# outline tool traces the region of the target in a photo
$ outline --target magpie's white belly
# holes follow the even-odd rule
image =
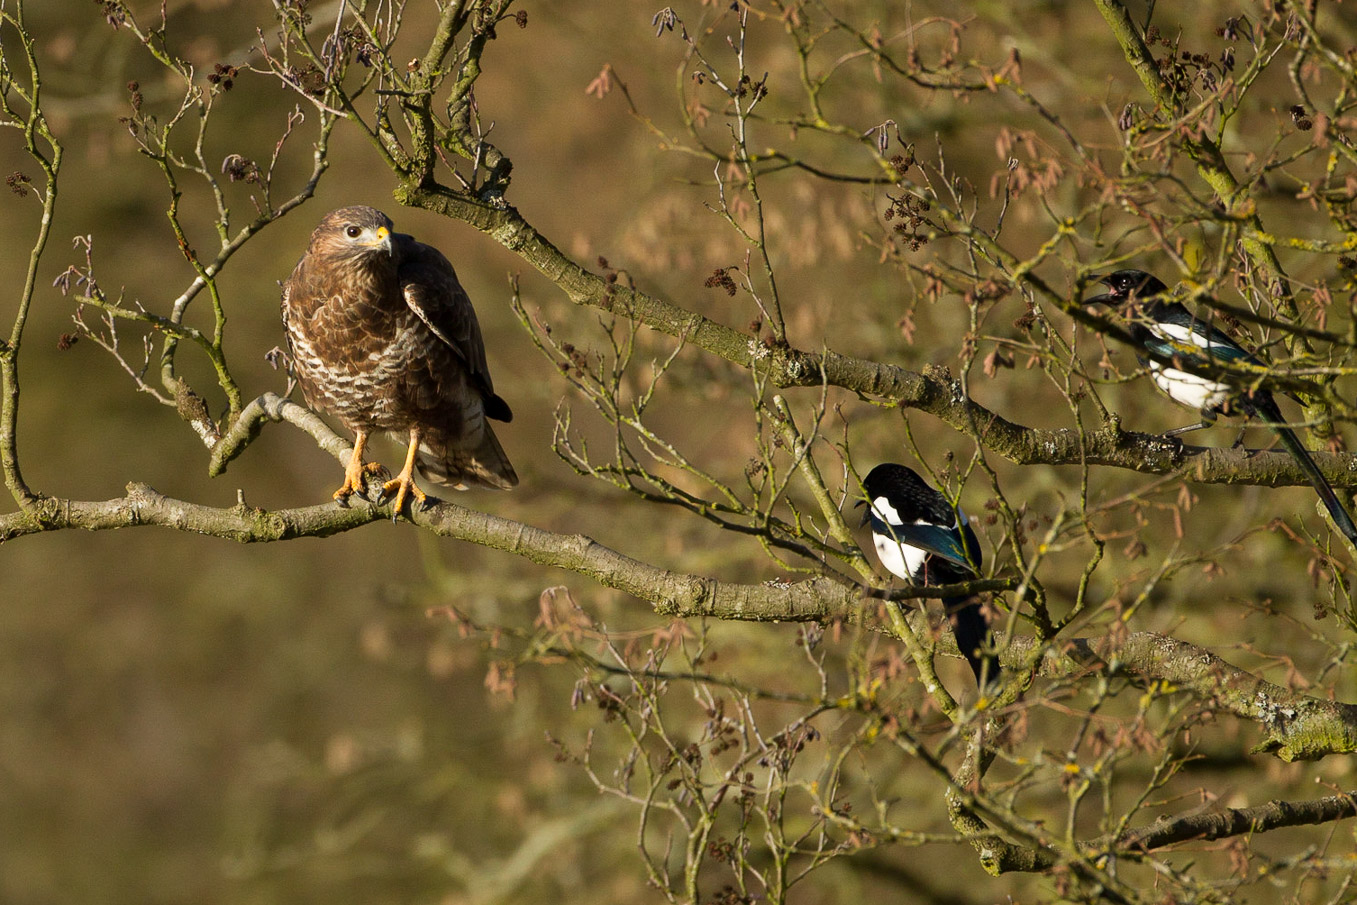
[[[908,544],[904,544],[885,535],[873,532],[874,545],[879,559],[883,567],[898,577],[908,581],[913,581],[916,574],[922,567],[926,552]]]
[[[1229,386],[1216,381],[1172,368],[1152,363],[1150,367],[1152,380],[1168,396],[1181,404],[1200,411],[1207,411],[1223,407],[1232,396]]]

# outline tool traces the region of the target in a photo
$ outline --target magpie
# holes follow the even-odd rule
[[[867,498],[856,505],[869,504],[860,524],[871,524],[874,546],[883,568],[914,585],[937,586],[964,582],[978,578],[981,562],[981,548],[964,512],[954,507],[943,494],[929,486],[915,471],[901,464],[886,463],[875,466],[862,482]],[[978,596],[943,597],[942,602],[952,624],[959,650],[966,657],[982,689],[993,685],[999,677],[999,662],[991,652],[992,636]]]
[[[1098,279],[1110,291],[1085,300],[1085,304],[1104,304],[1115,308],[1134,300],[1139,302],[1139,313],[1128,319],[1131,336],[1142,349],[1178,361],[1201,366],[1216,362],[1267,367],[1266,363],[1242,347],[1222,331],[1194,316],[1180,303],[1161,298],[1169,287],[1153,276],[1141,270],[1127,269],[1114,272]],[[1270,391],[1256,386],[1245,392],[1227,383],[1184,371],[1138,354],[1140,364],[1148,368],[1153,381],[1169,398],[1201,413],[1202,422],[1167,432],[1166,436],[1175,436],[1211,425],[1218,414],[1241,410],[1245,416],[1257,416],[1273,430],[1308,478],[1341,532],[1357,545],[1357,527],[1296,433],[1286,426],[1280,410]]]

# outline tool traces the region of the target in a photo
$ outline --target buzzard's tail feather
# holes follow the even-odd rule
[[[510,489],[518,484],[518,476],[490,426],[485,423],[480,444],[476,449],[460,448],[448,442],[447,436],[430,431],[425,433],[420,445],[417,467],[422,476],[438,484],[465,491],[472,483],[496,489]]]
[[[496,394],[491,393],[485,397],[484,408],[485,417],[505,422],[511,422],[513,418],[512,411],[506,402]]]

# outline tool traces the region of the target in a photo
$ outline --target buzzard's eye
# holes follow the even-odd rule
[[[346,235],[350,238],[357,238],[362,234],[362,230],[359,226],[351,225],[346,228]]]

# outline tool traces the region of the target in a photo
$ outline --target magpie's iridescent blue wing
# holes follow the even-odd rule
[[[1228,363],[1241,362],[1262,367],[1264,363],[1216,327],[1194,320],[1184,324],[1161,322],[1150,326],[1143,341],[1148,350],[1166,357],[1195,358],[1203,361],[1213,359]]]
[[[976,568],[973,556],[968,556],[965,541],[958,529],[927,524],[888,525],[884,522],[873,518],[873,529],[878,533],[893,537],[902,544],[918,548],[974,572]]]

